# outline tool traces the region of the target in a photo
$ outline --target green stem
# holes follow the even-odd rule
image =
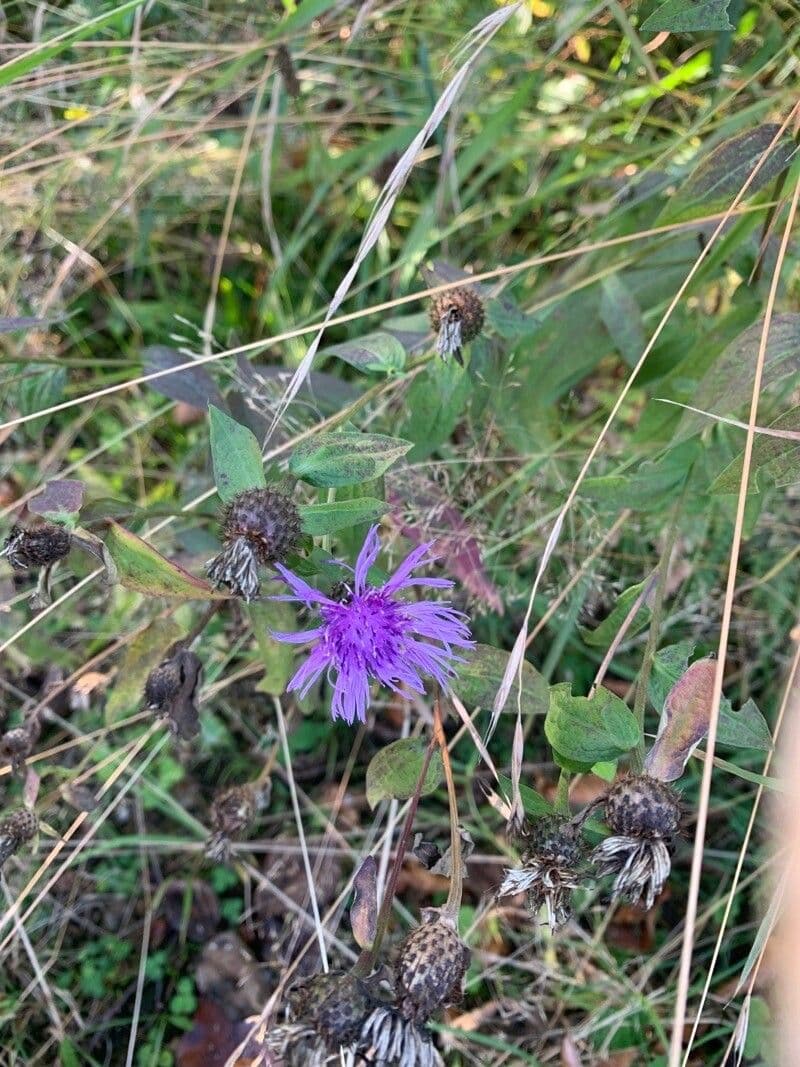
[[[555,809],[558,814],[566,816],[570,815],[569,796],[569,789],[572,776],[570,772],[562,768],[559,775],[555,805]]]
[[[634,713],[640,728],[640,736],[639,741],[630,761],[631,770],[637,774],[643,772],[645,756],[644,721],[649,681],[656,650],[660,635],[669,567],[678,532],[678,521],[682,511],[691,475],[691,467],[684,486],[676,503],[659,564],[659,570],[647,642],[643,656],[642,668],[638,679],[634,704]]]

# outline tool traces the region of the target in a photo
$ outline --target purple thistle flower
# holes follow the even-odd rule
[[[365,723],[372,679],[399,693],[405,687],[424,694],[422,675],[430,676],[444,687],[454,673],[453,663],[462,661],[453,648],[473,648],[466,617],[443,602],[407,601],[399,595],[410,587],[450,588],[454,583],[448,579],[411,576],[414,570],[437,559],[429,553],[433,541],[419,546],[406,557],[389,580],[379,587],[367,586],[366,576],[381,550],[376,526],[371,528],[359,553],[354,569],[341,564],[354,575],[352,585],[346,585],[346,598],[338,602],[319,591],[277,562],[275,566],[293,593],[273,599],[319,605],[321,625],[306,632],[272,634],[278,640],[298,644],[312,642],[314,647],[289,683],[288,691],[298,691],[303,698],[325,670],[333,687],[332,716],[352,724],[355,719]]]

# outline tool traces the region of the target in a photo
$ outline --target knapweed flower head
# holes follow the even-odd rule
[[[527,826],[525,836],[527,843],[520,867],[506,870],[504,879],[498,891],[499,898],[527,892],[529,908],[536,916],[544,907],[551,932],[564,925],[572,915],[571,895],[582,881],[584,858],[580,829],[575,823],[549,816]]]
[[[320,625],[306,632],[272,634],[276,639],[298,644],[313,643],[311,652],[289,683],[288,689],[304,696],[325,671],[333,688],[332,716],[352,724],[356,719],[365,723],[372,681],[399,693],[406,689],[424,694],[423,677],[432,678],[444,688],[454,673],[454,663],[461,661],[455,650],[473,648],[466,617],[445,602],[405,600],[403,593],[414,587],[449,588],[454,584],[449,579],[414,576],[413,571],[436,560],[430,552],[433,542],[421,545],[412,551],[383,586],[368,585],[367,573],[376,560],[381,547],[376,526],[368,533],[352,572],[352,581],[344,583],[340,600],[324,594],[278,563],[276,567],[293,593],[275,598],[319,606]]]
[[[668,784],[648,775],[635,776],[631,775],[615,783],[604,798],[605,819],[613,833],[595,848],[592,858],[599,874],[614,876],[613,893],[615,897],[628,899],[631,903],[650,909],[661,892],[671,871],[671,856],[681,820],[681,809],[677,794]]]
[[[436,352],[445,360],[451,355],[463,366],[461,347],[480,334],[484,321],[484,312],[483,301],[474,286],[454,288],[438,296],[431,305],[430,316],[432,326],[437,335],[436,344]]]
[[[27,528],[17,524],[13,526],[0,551],[0,558],[6,557],[13,568],[19,570],[50,566],[67,555],[71,547],[71,536],[68,530],[56,524],[44,523]]]

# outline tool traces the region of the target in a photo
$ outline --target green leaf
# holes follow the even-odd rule
[[[585,643],[594,647],[609,647],[615,637],[636,600],[640,595],[646,583],[643,581],[625,590],[619,597],[611,613],[593,630],[581,627],[580,632]],[[646,603],[642,602],[627,631],[627,637],[631,637],[648,625],[651,613]]]
[[[142,5],[146,0],[129,0],[109,12],[83,22],[69,30],[0,65],[0,86],[6,85],[13,80],[19,78],[68,48],[76,41],[91,35],[120,16]]]
[[[210,403],[209,407],[210,427],[210,441],[215,481],[220,498],[226,503],[239,493],[248,489],[265,487],[266,483],[260,446],[253,432]]]
[[[400,432],[415,444],[410,459],[416,462],[426,458],[448,439],[461,418],[471,391],[471,384],[468,372],[453,360],[444,363],[438,359],[413,381],[406,396],[406,403],[410,413]]]
[[[128,645],[117,672],[114,684],[105,705],[105,724],[114,723],[126,713],[141,705],[144,685],[150,672],[164,657],[168,649],[182,635],[182,630],[172,617],[154,619]]]
[[[385,514],[387,507],[385,501],[368,497],[299,507],[303,532],[311,536],[319,536],[331,533],[363,523],[372,523],[378,520]]]
[[[756,433],[752,454],[751,470],[748,486],[748,493],[759,493],[770,487],[782,487],[800,483],[800,441],[792,441]],[[738,493],[743,469],[743,451],[717,478],[709,488],[712,493]],[[768,428],[800,432],[800,407],[793,407],[768,424]]]
[[[733,28],[726,13],[731,0],[667,0],[641,25],[641,30],[647,32],[669,31],[674,32],[695,32],[709,30],[728,30]]]
[[[633,474],[591,477],[584,480],[582,491],[585,497],[610,510],[618,510],[627,506],[639,512],[660,509],[680,492],[690,472],[691,466],[703,451],[700,441],[693,438],[670,448],[657,460],[643,462]]]
[[[289,468],[294,475],[315,486],[326,488],[349,486],[379,478],[395,461],[407,453],[413,447],[411,442],[379,434],[366,434],[346,431],[338,433],[320,434],[297,446],[290,457]]]
[[[371,760],[366,773],[366,796],[369,804],[372,809],[383,799],[407,799],[414,794],[422,769],[428,744],[421,738],[405,738],[392,743],[379,751]],[[440,753],[437,749],[431,758],[420,795],[424,796],[436,790],[443,780],[443,767]]]
[[[477,644],[474,650],[463,653],[466,662],[457,665],[457,679],[452,682],[451,687],[466,706],[491,708],[504,675],[510,654],[486,644]],[[522,682],[521,705],[523,715],[546,714],[549,704],[549,691],[546,681],[526,659],[522,668]],[[509,707],[516,709],[517,685],[515,681]]]
[[[406,352],[401,342],[389,333],[378,331],[352,341],[327,347],[320,352],[320,356],[333,356],[362,371],[389,373],[397,373],[404,368],[406,361]]]
[[[257,690],[276,696],[282,695],[293,672],[295,647],[288,643],[275,640],[271,635],[271,631],[290,632],[298,629],[295,611],[289,603],[281,601],[266,600],[247,604],[247,612],[250,618],[251,628],[256,637],[261,659],[265,669],[264,674],[257,684]]]
[[[722,142],[701,160],[660,214],[659,223],[682,221],[709,213],[717,207],[725,207],[738,192],[761,161],[780,128],[777,124],[764,124]],[[752,196],[774,179],[788,166],[793,152],[793,143],[788,135],[779,140],[766,158],[748,187],[747,196]]]
[[[210,584],[194,576],[156,551],[151,545],[115,522],[109,522],[107,535],[104,539],[105,548],[115,565],[119,582],[126,588],[148,595],[180,599],[228,599],[227,595],[215,591]]]
[[[550,705],[545,722],[545,733],[557,756],[567,761],[571,769],[589,769],[596,763],[615,760],[636,746],[640,738],[640,727],[635,717],[622,700],[601,686],[592,697],[577,697],[572,695],[570,682],[550,686]]]
[[[647,344],[647,336],[640,307],[633,292],[617,273],[603,279],[601,283],[602,295],[599,308],[600,317],[621,356],[629,366],[634,366]]]
[[[752,394],[753,372],[763,330],[764,323],[762,318],[740,333],[724,350],[694,387],[688,403],[699,409],[725,415],[736,412],[749,403]],[[800,368],[800,313],[782,313],[773,317],[767,341],[762,389],[794,378]],[[706,416],[686,410],[681,419],[677,434],[682,437],[700,432],[713,421]]]
[[[553,805],[532,788],[520,783],[519,790],[525,812],[535,818],[548,816],[553,814]],[[498,778],[498,783],[506,796],[511,798],[513,791],[512,779],[501,774]]]

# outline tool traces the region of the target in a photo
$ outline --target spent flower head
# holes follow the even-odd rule
[[[325,671],[333,685],[332,716],[352,724],[356,719],[365,723],[371,682],[375,681],[398,693],[405,688],[424,694],[423,676],[431,677],[443,687],[454,674],[454,663],[461,660],[454,650],[473,648],[466,617],[445,602],[404,600],[403,592],[414,587],[451,588],[453,584],[449,579],[412,576],[416,569],[437,559],[430,552],[433,542],[421,545],[412,551],[382,586],[368,585],[366,577],[381,548],[376,526],[371,528],[359,553],[351,581],[344,583],[341,599],[335,599],[316,589],[280,564],[275,565],[293,593],[275,598],[319,606],[320,625],[306,632],[272,634],[276,639],[298,644],[313,643],[312,651],[290,681],[288,689],[304,696]]]

